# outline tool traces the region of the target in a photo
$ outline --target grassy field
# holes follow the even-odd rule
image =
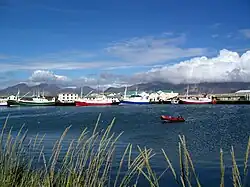
[[[119,165],[115,170],[115,175],[111,177],[112,161],[115,153],[117,141],[122,134],[117,134],[111,133],[111,129],[114,123],[115,118],[107,128],[97,132],[98,125],[101,115],[99,115],[96,125],[93,131],[89,133],[86,128],[77,139],[71,141],[65,154],[61,152],[64,138],[71,127],[66,128],[60,138],[54,145],[51,156],[47,157],[44,151],[43,138],[36,137],[27,144],[24,143],[26,138],[27,132],[21,128],[17,135],[13,135],[11,129],[6,132],[6,128],[8,117],[2,128],[0,138],[0,163],[1,167],[0,174],[0,186],[37,187],[60,187],[64,186],[69,187],[74,186],[78,187],[127,186],[139,186],[138,182],[142,177],[147,180],[150,187],[159,187],[159,181],[166,172],[170,172],[176,182],[176,186],[202,186],[186,145],[186,141],[184,136],[179,136],[179,168],[174,168],[165,151],[162,148],[162,154],[166,162],[167,167],[162,174],[158,175],[154,171],[151,164],[151,159],[155,154],[152,149],[144,148],[138,146],[134,147],[132,144],[128,144],[119,161]],[[248,168],[248,160],[250,148],[250,138],[246,147],[244,167],[241,171],[237,165],[233,146],[231,150],[232,162],[232,186],[236,187],[247,186]],[[221,149],[220,156],[221,179],[220,186],[224,187],[225,166],[223,160],[223,152]],[[138,154],[132,157],[132,150],[138,150]],[[40,167],[35,167],[38,163],[42,163]],[[33,152],[39,153],[35,156]]]

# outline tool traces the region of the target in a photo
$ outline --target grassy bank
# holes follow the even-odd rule
[[[8,118],[2,128],[0,138],[0,186],[36,187],[40,186],[49,187],[64,186],[68,187],[75,186],[79,187],[106,186],[138,186],[138,181],[143,178],[148,182],[149,186],[158,187],[160,180],[168,171],[176,182],[176,186],[202,186],[187,148],[185,137],[180,135],[179,138],[179,168],[174,168],[165,151],[161,150],[167,166],[163,173],[157,175],[151,163],[151,159],[155,154],[153,150],[148,148],[136,146],[128,144],[121,156],[118,167],[113,167],[113,160],[118,139],[122,134],[115,134],[111,132],[115,119],[111,123],[106,129],[98,130],[98,124],[101,116],[99,116],[94,129],[91,133],[86,128],[78,138],[71,141],[67,148],[67,152],[62,152],[63,141],[70,127],[66,128],[59,139],[54,145],[51,156],[47,156],[44,150],[43,139],[37,136],[26,144],[27,131],[24,131],[22,127],[17,135],[13,135],[12,130],[6,130]],[[231,150],[232,162],[232,173],[231,178],[232,182],[232,186],[247,186],[248,168],[248,159],[250,148],[250,138],[246,149],[244,166],[241,171],[237,165],[233,146]],[[223,152],[221,149],[220,155],[221,181],[220,186],[224,187],[225,167],[223,160]],[[132,154],[133,149],[138,151],[137,155]]]

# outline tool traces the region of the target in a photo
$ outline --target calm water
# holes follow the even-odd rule
[[[125,131],[119,140],[118,145],[118,153],[129,143],[143,147],[146,146],[154,149],[157,154],[151,162],[157,171],[163,171],[167,165],[160,153],[162,147],[165,150],[175,167],[178,168],[178,135],[185,135],[190,153],[203,184],[208,184],[205,186],[211,186],[211,182],[218,187],[219,183],[219,151],[221,147],[225,153],[225,164],[231,166],[230,152],[231,146],[234,146],[239,165],[243,163],[244,156],[249,134],[250,136],[250,105],[246,106],[208,105],[197,106],[191,105],[151,105],[149,106],[120,106],[98,107],[34,107],[0,108],[0,126],[4,123],[6,116],[10,113],[10,118],[8,124],[8,128],[13,127],[13,131],[18,131],[24,123],[28,131],[28,137],[34,137],[37,133],[42,134],[46,133],[45,140],[45,148],[50,151],[54,141],[58,139],[66,127],[72,125],[68,135],[65,140],[66,142],[78,136],[85,126],[92,130],[99,114],[102,113],[100,128],[105,128],[111,121],[116,116],[116,122],[112,131],[118,133]],[[187,121],[183,123],[162,123],[159,116],[163,114],[170,115],[181,115],[185,117]],[[166,177],[161,180],[161,184],[166,184],[168,177],[166,173]],[[226,171],[230,175],[230,168]],[[230,176],[226,182],[230,182]],[[171,180],[168,184],[172,184]]]

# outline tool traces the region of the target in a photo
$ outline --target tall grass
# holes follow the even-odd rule
[[[8,120],[8,116],[3,126],[0,136],[0,182],[1,186],[36,187],[57,187],[62,186],[69,187],[73,186],[80,187],[125,186],[139,186],[139,181],[143,178],[148,182],[148,186],[155,187],[160,186],[160,179],[168,172],[172,174],[177,186],[181,186],[185,187],[189,186],[203,186],[199,178],[188,150],[186,141],[184,136],[179,135],[179,168],[174,168],[165,150],[162,149],[162,153],[167,165],[166,169],[160,174],[155,172],[150,160],[156,153],[151,149],[139,147],[135,147],[131,144],[127,145],[118,162],[119,163],[114,165],[114,160],[117,142],[122,133],[116,134],[111,131],[114,124],[115,118],[106,129],[98,130],[98,126],[101,115],[99,115],[94,129],[91,133],[85,128],[79,137],[71,141],[67,148],[67,151],[61,151],[64,144],[64,139],[71,127],[66,128],[59,139],[54,145],[51,156],[46,156],[43,143],[44,136],[40,139],[38,135],[27,144],[25,142],[27,135],[27,131],[23,131],[23,126],[18,133],[14,136],[11,129],[6,131],[6,127]],[[232,163],[232,185],[235,187],[243,187],[247,186],[248,169],[248,160],[250,149],[250,139],[249,137],[244,162],[244,167],[241,174],[236,161],[234,149],[231,149]],[[225,187],[225,167],[223,159],[223,152],[221,149],[220,156],[221,180],[219,186]],[[133,154],[135,149],[138,154]],[[40,163],[39,167],[35,167]]]

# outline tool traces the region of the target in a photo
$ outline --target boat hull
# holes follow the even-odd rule
[[[143,105],[152,104],[148,101],[149,102],[146,101],[142,102],[128,101],[121,101],[119,105]]]
[[[72,103],[68,102],[69,103],[59,102],[59,101],[54,104],[57,106],[76,106],[76,103],[74,102],[70,102]]]
[[[166,122],[185,122],[185,119],[183,117],[179,117],[165,116],[163,115],[159,118],[162,118],[160,119]]]
[[[119,102],[115,102],[105,103],[100,103],[102,102],[99,103],[95,102],[97,103],[86,102],[82,102],[76,101],[75,104],[77,106],[108,106],[115,105],[119,105]]]
[[[171,104],[175,105],[179,104],[179,100],[173,100],[172,99]]]
[[[2,102],[1,104],[0,102],[0,107],[3,106],[7,106],[8,105],[7,102]]]
[[[55,102],[54,101],[41,103],[34,102],[18,101],[12,100],[8,100],[7,102],[7,106],[55,106]]]
[[[193,100],[181,100],[183,99],[179,100],[179,104],[212,104],[212,101],[207,101]]]

